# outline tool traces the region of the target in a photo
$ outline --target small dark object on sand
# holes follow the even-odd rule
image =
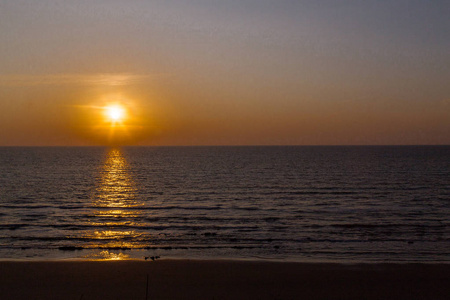
[[[149,258],[153,261],[155,261],[155,260],[160,258],[160,256],[153,256],[149,257],[147,256],[143,258],[146,260],[150,259]]]

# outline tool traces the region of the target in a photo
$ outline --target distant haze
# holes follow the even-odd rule
[[[0,146],[17,145],[101,145],[113,143],[144,145],[299,145],[398,144],[450,144],[450,1],[383,1],[286,1],[245,0],[241,1],[142,1],[136,0],[26,1],[0,1]],[[111,102],[120,102],[126,106],[129,117],[122,133],[111,136],[101,115],[101,106]]]

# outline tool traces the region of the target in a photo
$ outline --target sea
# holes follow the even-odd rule
[[[171,258],[176,259],[227,259],[354,263],[407,262],[450,263],[450,146],[219,146],[211,147],[0,147],[0,260],[99,260]]]

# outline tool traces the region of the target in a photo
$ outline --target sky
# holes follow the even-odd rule
[[[371,1],[331,0],[302,1],[230,0],[153,1],[135,0],[28,0],[0,0],[0,146],[84,146],[116,143],[138,145],[381,145],[450,144],[450,1],[382,0]],[[104,115],[104,107],[118,103],[125,109],[127,118],[116,125]]]

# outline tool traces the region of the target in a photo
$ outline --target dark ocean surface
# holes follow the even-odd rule
[[[122,148],[28,147],[0,147],[0,259],[62,259],[66,258],[103,259],[141,258],[156,255],[162,258],[204,258],[269,259],[293,261],[382,262],[450,262],[450,146],[370,146],[338,147],[126,147]]]

